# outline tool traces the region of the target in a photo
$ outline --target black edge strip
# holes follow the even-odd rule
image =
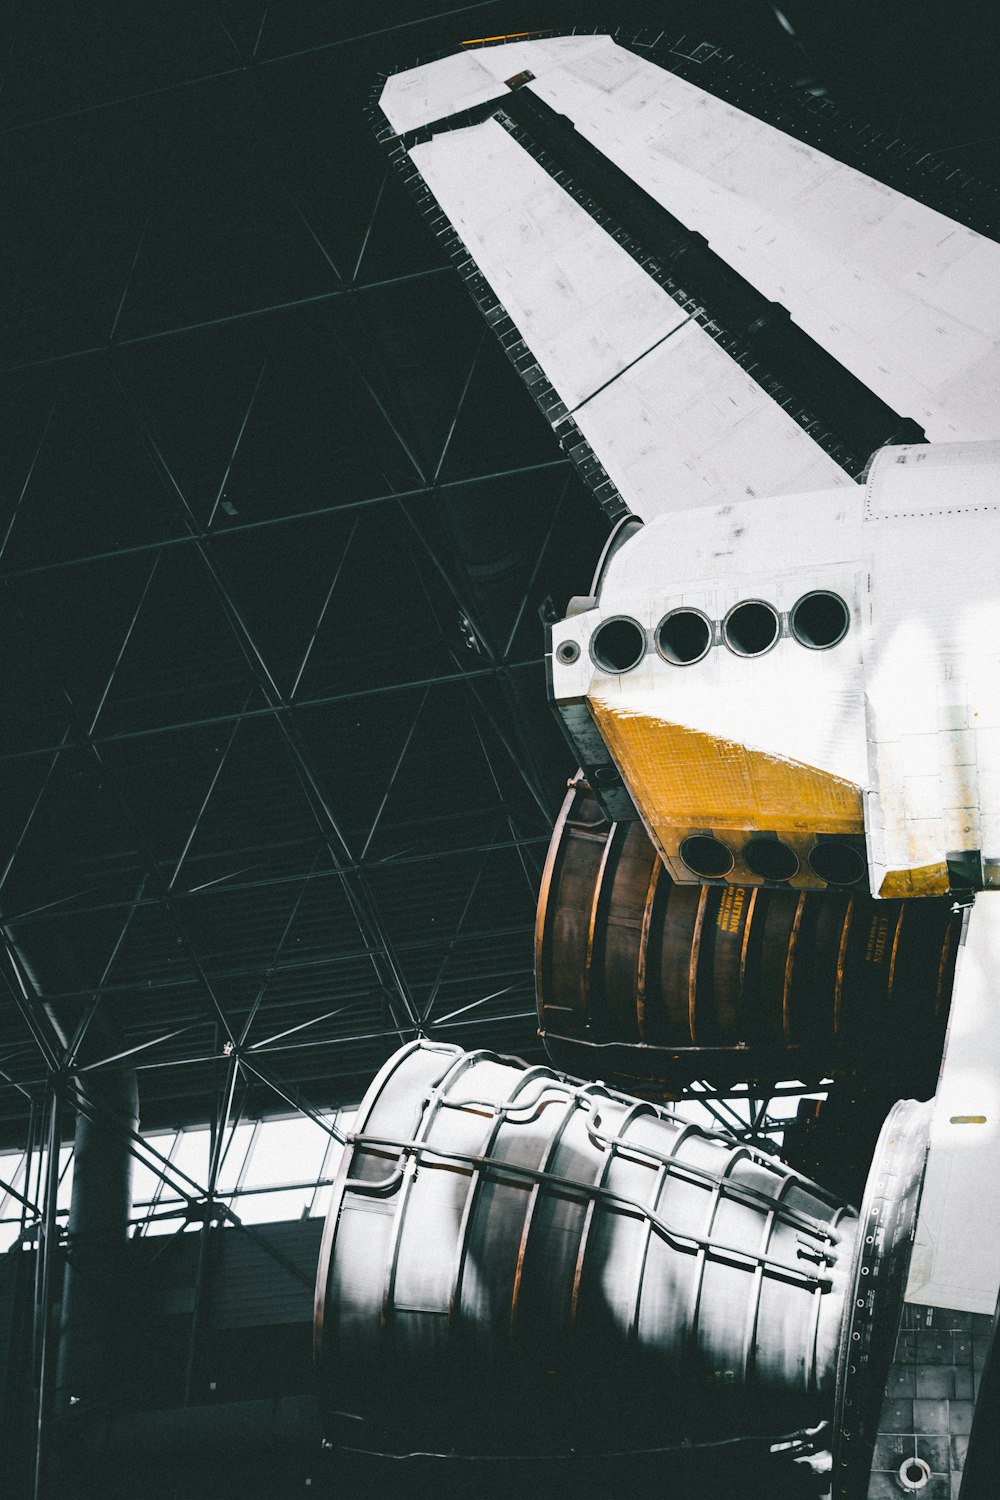
[[[509,96],[495,118],[572,198],[576,200],[684,310],[692,311],[700,327],[843,468],[856,479],[872,451],[888,442],[921,443],[927,438],[918,424],[894,411],[791,320],[786,309],[769,301],[710,248],[706,240],[674,217],[578,132],[572,122],[525,89]]]

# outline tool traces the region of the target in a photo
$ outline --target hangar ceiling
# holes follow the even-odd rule
[[[1000,139],[992,129],[988,47],[971,20],[894,3],[849,3],[817,15],[806,3],[634,5],[618,16],[590,3],[488,4],[346,11],[333,5],[168,7],[136,18],[126,5],[23,6],[8,26],[0,137],[7,172],[0,537],[0,620],[5,733],[0,738],[0,906],[10,949],[0,985],[0,1146],[21,1144],[68,1047],[92,1065],[123,1049],[136,1055],[144,1127],[181,1126],[232,1113],[314,1110],[353,1099],[397,1042],[419,1033],[536,1056],[531,933],[539,873],[572,758],[546,706],[543,622],[586,586],[607,526],[377,146],[366,111],[380,75],[473,37],[509,31],[651,25],[712,40],[926,148],[955,170],[996,177]],[[98,1045],[93,1017],[114,1017]]]

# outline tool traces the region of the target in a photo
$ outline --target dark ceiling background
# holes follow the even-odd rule
[[[967,171],[1000,178],[992,71],[996,28],[965,10],[896,3],[707,3],[607,8],[584,3],[378,6],[213,4],[139,8],[103,2],[12,6],[4,20],[0,145],[5,182],[0,510],[0,673],[5,711],[0,756],[0,905],[11,949],[0,986],[0,1144],[14,1144],[69,1054],[86,1065],[135,1048],[145,1126],[207,1121],[231,1084],[245,1114],[355,1099],[386,1054],[416,1031],[535,1056],[531,928],[541,864],[572,760],[545,705],[543,618],[586,587],[607,527],[377,146],[366,113],[378,76],[474,37],[508,31],[655,26],[745,55]]]

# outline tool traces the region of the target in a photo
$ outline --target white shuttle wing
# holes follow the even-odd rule
[[[1000,245],[603,36],[537,39],[461,54],[391,78],[380,99],[395,153],[505,348],[602,505],[652,523],[626,537],[600,568],[593,595],[552,631],[551,698],[587,772],[617,819],[626,791],[674,879],[848,889],[868,877],[874,895],[897,898],[1000,887],[997,701],[996,477],[1000,469]]]
[[[466,48],[450,56],[389,76],[378,103],[396,134],[403,134],[505,94],[504,80],[526,69],[538,77],[555,70],[597,48],[603,48],[609,37],[589,35],[540,38],[506,43],[501,47]]]
[[[413,147],[410,155],[478,265],[538,357],[569,410],[574,410],[684,323],[688,316],[610,235],[493,119]]]
[[[708,239],[710,246],[767,297],[781,303],[801,327],[895,409],[918,422],[932,442],[1000,437],[1000,408],[995,397],[1000,367],[1000,245],[626,50],[607,37],[600,48],[572,57],[528,86],[546,103],[571,117],[578,131],[675,216]]]
[[[849,476],[715,341],[695,320],[498,122],[492,119],[412,147],[411,158],[562,401],[557,418],[570,415],[631,510],[646,520],[663,512],[723,501],[732,496],[789,493],[850,483]]]
[[[667,263],[574,175],[574,167],[516,122],[520,90],[589,149],[634,185],[644,225],[651,205],[708,246],[759,300],[779,304],[824,360],[830,358],[910,429],[905,435],[948,441],[1000,436],[1000,413],[991,395],[1000,367],[1000,246],[690,83],[603,36],[542,38],[465,51],[388,78],[379,103],[415,185],[464,248],[467,272],[484,280],[520,343],[513,353],[553,426],[596,490],[609,479],[626,506],[643,518],[729,499],[800,493],[851,484],[875,443],[844,445],[833,419],[746,345],[689,278],[691,256]]]

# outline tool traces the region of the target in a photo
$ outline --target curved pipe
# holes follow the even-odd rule
[[[854,1238],[852,1209],[777,1161],[653,1106],[486,1052],[448,1054],[417,1043],[396,1053],[365,1096],[341,1165],[319,1263],[316,1328],[322,1403],[331,1419],[343,1404],[432,1444],[444,1429],[456,1452],[476,1452],[485,1430],[502,1451],[517,1443],[548,1453],[571,1445],[643,1448],[653,1431],[661,1441],[719,1439],[823,1420],[833,1395],[836,1337]],[[552,1109],[509,1108],[540,1076]]]

